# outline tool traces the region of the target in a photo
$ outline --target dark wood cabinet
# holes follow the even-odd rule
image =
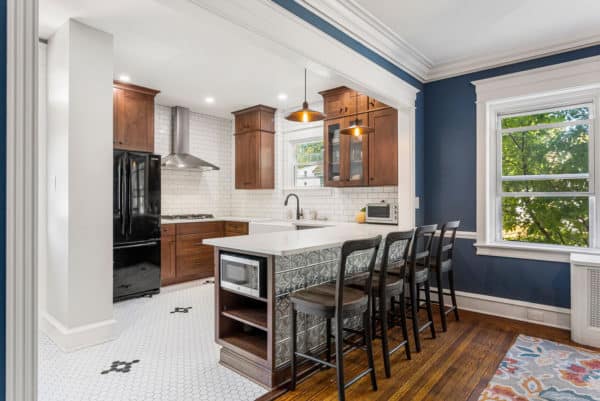
[[[324,126],[324,156],[325,186],[339,187],[397,185],[397,171],[398,161],[397,140],[398,130],[397,111],[383,103],[346,87],[341,87],[321,92],[324,100],[324,108],[327,116]],[[357,117],[361,123],[375,129],[374,133],[357,137],[339,134],[339,130],[350,126]]]
[[[235,120],[235,189],[274,189],[274,165],[275,161],[274,154],[275,150],[274,135],[274,114],[276,109],[261,105],[234,112]]]
[[[161,285],[167,285],[176,279],[176,240],[175,231],[176,229],[174,224],[163,224],[161,227]]]
[[[213,247],[202,243],[204,239],[227,236],[242,235],[248,234],[248,223],[232,221],[210,221],[208,222],[196,222],[161,225],[161,285],[164,286],[213,276],[215,263]]]
[[[150,152],[154,152],[154,98],[159,92],[159,91],[134,85],[117,82],[113,82],[113,142],[114,148],[119,149],[137,151]]]
[[[224,235],[224,222],[200,222],[195,223],[165,224],[161,225],[161,282],[162,286],[213,276],[214,270],[213,247],[202,244],[203,240],[207,238],[220,237]]]
[[[398,114],[396,110],[392,108],[387,108],[369,113],[369,126],[375,129],[375,134],[369,136],[369,185],[378,186],[393,185],[397,185],[398,179],[398,144],[397,140],[398,130]]]

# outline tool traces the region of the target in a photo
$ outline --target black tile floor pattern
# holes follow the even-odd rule
[[[170,312],[171,314],[176,313],[188,313],[191,308],[192,310],[192,307],[175,307],[173,311]]]
[[[107,374],[111,372],[128,373],[133,365],[134,364],[138,363],[141,361],[136,359],[130,362],[122,361],[116,361],[112,362],[111,367],[107,370],[101,372],[101,374]]]

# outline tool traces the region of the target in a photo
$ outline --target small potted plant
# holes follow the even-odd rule
[[[360,209],[360,211],[356,214],[355,219],[356,222],[361,224],[366,222],[366,208],[364,207]]]

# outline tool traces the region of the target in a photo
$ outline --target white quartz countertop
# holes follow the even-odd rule
[[[208,245],[235,250],[258,253],[269,255],[284,256],[308,251],[340,246],[346,241],[366,238],[380,235],[384,236],[390,232],[399,230],[399,226],[389,225],[384,225],[349,223],[339,223],[328,221],[319,221],[302,220],[298,221],[279,221],[283,224],[293,224],[304,226],[313,225],[319,227],[313,229],[295,230],[231,237],[204,239],[203,243]],[[276,224],[276,220],[265,220],[263,224]]]
[[[253,222],[274,221],[268,218],[252,217],[242,217],[226,216],[222,216],[224,217],[219,217],[199,219],[173,219],[161,218],[161,224],[173,224],[192,223],[205,222],[224,221],[247,222]]]

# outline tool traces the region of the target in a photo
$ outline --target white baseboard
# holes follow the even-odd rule
[[[459,309],[500,317],[570,330],[570,317],[571,313],[570,309],[528,302],[479,294],[460,291],[456,291],[457,302]],[[445,296],[445,301],[446,305],[451,305],[451,300],[449,296]],[[432,293],[432,299],[436,299],[437,295]],[[431,290],[437,290],[433,286]]]
[[[68,328],[63,325],[48,313],[44,313],[40,323],[41,323],[40,329],[63,351],[68,352],[114,340],[116,337],[116,320],[112,319],[99,322],[74,328]]]

